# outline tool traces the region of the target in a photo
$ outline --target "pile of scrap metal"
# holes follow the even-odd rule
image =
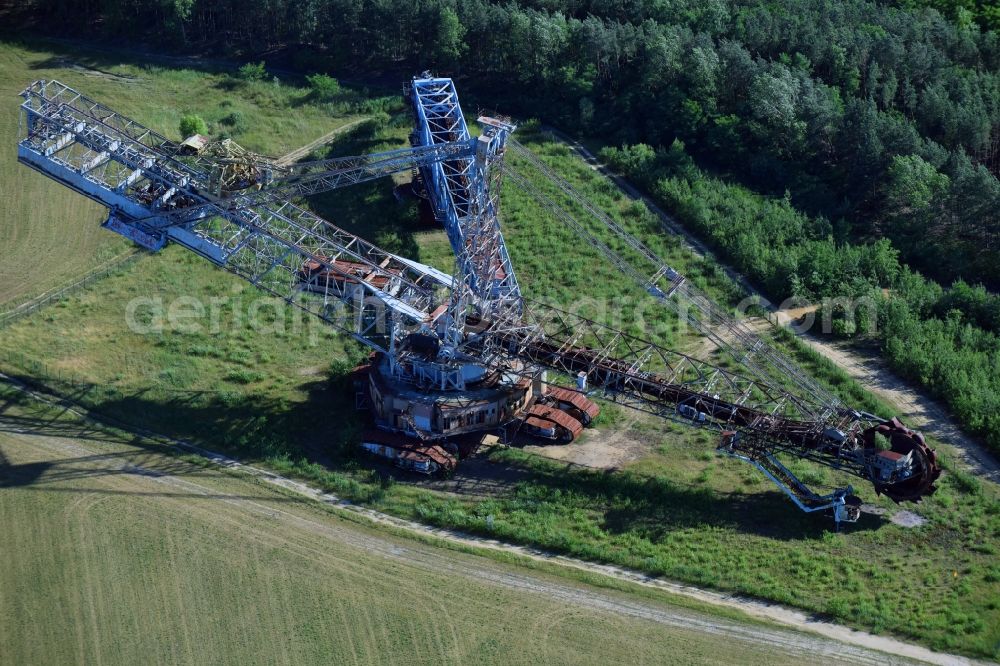
[[[298,271],[298,275],[302,289],[322,294],[332,290],[339,295],[346,294],[349,287],[357,287],[363,284],[372,284],[383,290],[391,292],[393,288],[393,281],[398,282],[402,273],[401,269],[390,267],[380,267],[374,270],[369,264],[341,259],[333,259],[320,255],[317,259],[306,260]]]
[[[207,137],[195,134],[181,142],[179,150],[182,154],[197,155],[196,164],[206,170],[210,176],[210,189],[212,194],[221,197],[227,194],[252,187],[261,187],[269,182],[277,168],[272,160],[244,148],[231,139],[225,139],[218,141],[209,141]]]

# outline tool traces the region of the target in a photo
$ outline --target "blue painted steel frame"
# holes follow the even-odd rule
[[[467,217],[478,212],[492,217],[491,225],[495,230],[500,266],[495,270],[491,267],[488,286],[482,284],[484,276],[477,275],[471,261],[467,260],[459,268],[461,273],[469,278],[471,290],[479,297],[488,300],[506,299],[520,301],[521,293],[496,218],[496,209],[489,200],[483,172],[477,168],[476,159],[472,157],[443,161],[420,167],[436,219],[443,223],[454,253],[461,263],[470,244],[479,244],[468,232]],[[415,143],[423,146],[471,139],[453,81],[448,78],[415,78],[412,82],[412,100],[416,115]]]
[[[35,81],[22,94],[24,99],[19,130],[18,160],[110,209],[105,227],[155,251],[172,240],[263,289],[319,317],[379,350],[387,351],[385,326],[394,331],[397,324],[421,325],[440,303],[439,288],[453,284],[449,276],[432,273],[417,262],[405,261],[374,246],[287,201],[254,201],[247,205],[216,204],[200,193],[208,181],[208,175],[175,158],[175,146],[162,136],[55,81]],[[178,224],[164,203],[182,194],[195,217]],[[373,310],[386,313],[369,322],[364,314]],[[149,185],[157,188],[149,195]]]
[[[789,485],[781,480],[757,460],[745,455],[724,449],[718,449],[721,454],[747,462],[754,466],[766,476],[782,491],[790,498],[801,511],[808,513],[832,509],[834,520],[838,528],[841,522],[856,522],[857,516],[852,517],[847,508],[847,497],[853,495],[854,491],[852,486],[836,489],[831,493],[821,496],[814,493],[803,484],[783,465],[771,454],[766,454],[767,461],[779,469],[798,484],[800,492],[806,493],[814,504],[810,506],[801,500]]]

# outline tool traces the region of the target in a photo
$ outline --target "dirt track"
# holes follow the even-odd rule
[[[893,374],[877,356],[835,341],[830,341],[807,334],[799,334],[800,340],[830,360],[883,400],[899,410],[898,414],[904,423],[929,434],[942,442],[952,445],[957,456],[967,468],[996,482],[1000,482],[1000,465],[995,457],[980,443],[963,432],[943,406],[923,394],[911,384]],[[642,201],[659,217],[664,230],[683,239],[685,248],[697,255],[709,257],[749,294],[759,296],[762,303],[767,304],[767,299],[742,275],[724,263],[703,243],[688,232],[670,215],[628,182],[611,171],[592,153],[580,143],[552,128],[543,128],[556,138],[566,144],[594,169],[609,178],[630,198]],[[752,322],[757,327],[769,325],[764,319]]]
[[[337,136],[365,121],[367,118],[360,118],[347,123],[339,127],[311,142],[290,152],[276,160],[276,163],[281,166],[287,166],[297,161],[310,154],[312,151],[321,146],[329,143]]]
[[[857,379],[867,388],[891,405],[897,408],[901,419],[907,424],[952,445],[959,459],[971,470],[995,482],[1000,482],[1000,464],[981,444],[961,431],[942,405],[918,392],[913,386],[893,373],[876,354],[858,349],[841,342],[826,340],[806,334],[799,336],[800,340],[835,363],[852,377]]]

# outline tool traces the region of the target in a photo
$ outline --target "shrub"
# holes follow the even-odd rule
[[[934,307],[934,313],[940,317],[945,315],[948,311],[957,309],[983,329],[1000,333],[1000,295],[990,293],[981,285],[972,286],[961,280],[957,280],[949,290],[943,292],[940,298]]]
[[[601,159],[606,162],[615,170],[640,183],[648,186],[655,182],[657,173],[661,166],[659,157],[653,148],[645,144],[627,145],[620,148],[614,147],[606,147],[601,150],[600,155]]]
[[[340,94],[341,90],[339,83],[336,79],[327,75],[317,73],[306,77],[308,83],[314,98],[319,101],[330,101]]]
[[[180,119],[179,128],[181,136],[185,138],[195,134],[207,134],[207,124],[200,116],[193,114],[186,114]]]
[[[263,61],[256,63],[247,63],[240,67],[238,71],[239,78],[252,82],[264,80],[267,74]]]
[[[249,123],[243,113],[237,110],[220,119],[220,123],[225,126],[231,129],[232,133],[237,134],[246,132],[249,128]]]
[[[249,384],[258,382],[263,380],[267,377],[266,373],[260,371],[244,369],[237,369],[229,372],[225,377],[226,380],[240,384]]]

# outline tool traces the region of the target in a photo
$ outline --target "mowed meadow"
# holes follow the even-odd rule
[[[719,645],[717,635],[621,615],[599,607],[585,607],[525,586],[525,570],[394,536],[340,518],[317,504],[197,461],[176,457],[154,444],[101,428],[0,385],[0,513],[7,545],[0,563],[0,658],[6,664],[104,663],[213,664],[393,663],[406,664],[485,663],[606,664],[627,654],[637,663],[796,663],[786,652],[759,645]],[[594,588],[554,576],[528,574],[569,594],[597,593],[614,601],[637,601],[669,612],[672,608],[648,598]]]
[[[937,494],[915,509],[928,522],[908,529],[888,520],[898,508],[859,483],[858,493],[879,512],[835,535],[824,518],[804,515],[748,466],[715,457],[713,434],[607,409],[591,439],[621,433],[639,453],[615,470],[589,470],[516,449],[497,451],[460,469],[456,483],[434,483],[402,475],[358,455],[355,444],[364,419],[356,412],[346,372],[368,353],[364,348],[254,292],[253,288],[175,246],[138,262],[0,332],[0,369],[69,394],[90,408],[126,424],[189,439],[306,479],[328,490],[391,513],[594,560],[620,564],[670,578],[787,603],[869,630],[890,632],[942,649],[995,658],[1000,637],[1000,503],[996,485],[949,469]],[[677,316],[664,309],[642,307],[641,294],[528,196],[507,184],[502,203],[504,229],[516,270],[528,295],[567,308],[585,301],[594,316],[636,332],[652,329],[657,341],[731,365],[676,325]],[[451,271],[453,260],[442,230],[420,224],[415,204],[395,201],[390,183],[378,181],[313,198],[308,204],[321,215],[391,250]],[[689,256],[675,240],[664,236],[651,216],[562,146],[527,124],[519,134],[525,145],[724,304],[737,296],[715,265]],[[249,106],[274,83],[234,84],[225,75],[163,71],[164,87],[176,76],[188,81],[174,90],[205,84],[202,95],[174,105],[219,123],[221,102],[246,108],[248,124],[294,118],[312,107]],[[385,106],[377,121],[351,130],[331,145],[330,154],[348,155],[404,146],[411,118],[401,107]],[[184,325],[138,332],[128,325],[130,302],[146,298],[168,310],[183,297],[219,305]],[[881,408],[860,387],[785,340],[782,344],[851,403],[874,411]],[[120,109],[167,131],[176,120],[148,97],[128,95]],[[849,477],[795,462],[792,469],[820,490],[851,482]],[[350,113],[305,127],[287,145],[309,142],[350,117]],[[101,81],[91,93],[114,107],[110,81]],[[247,146],[278,154],[280,148],[252,142]],[[259,326],[247,324],[255,310]]]

